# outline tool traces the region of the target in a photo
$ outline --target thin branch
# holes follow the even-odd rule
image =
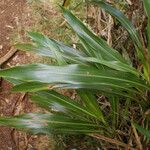
[[[106,137],[102,135],[96,134],[90,134],[89,136],[102,140],[108,142],[112,144],[114,144],[118,146],[124,147],[124,148],[128,147],[129,149],[130,150],[138,150],[134,148],[128,146],[128,144],[126,144],[117,140]]]
[[[4,64],[4,63],[10,59],[17,51],[17,49],[13,48],[11,48],[8,53],[7,53],[2,57],[0,59],[0,65]]]
[[[139,150],[143,150],[143,149],[140,139],[136,130],[133,124],[131,124],[133,131],[136,141],[137,144],[139,148]]]

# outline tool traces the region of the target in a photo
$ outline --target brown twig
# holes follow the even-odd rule
[[[4,63],[10,59],[17,51],[17,49],[13,48],[11,48],[8,53],[7,53],[2,57],[0,59],[0,65],[4,64]]]
[[[65,26],[65,25],[67,22],[65,19],[60,25],[59,27],[61,27]]]
[[[117,140],[106,137],[102,135],[96,134],[90,134],[89,136],[102,140],[108,142],[112,144],[114,144],[118,146],[124,147],[124,148],[128,147],[129,149],[130,150],[138,150],[134,148],[128,146],[128,144],[123,143]]]
[[[132,5],[133,4],[131,0],[126,0],[129,5]]]
[[[22,109],[22,105],[21,105],[23,100],[25,99],[26,95],[26,93],[23,93],[19,98],[14,105],[14,108],[12,113],[13,115],[17,115],[20,114],[20,113]]]
[[[128,146],[127,146],[126,150],[129,150],[130,144],[131,146],[132,138],[132,134],[133,132],[131,128],[130,129],[130,134],[128,142]]]
[[[143,149],[140,139],[136,130],[133,124],[131,124],[132,128],[136,141],[137,144],[139,148],[139,150],[143,150]]]
[[[113,27],[114,23],[113,19],[111,15],[109,15],[108,28],[108,37],[107,42],[111,47],[112,45],[112,38],[111,31]]]

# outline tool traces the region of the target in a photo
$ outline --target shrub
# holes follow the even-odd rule
[[[137,124],[138,122],[137,118],[128,113],[131,104],[133,103],[137,106],[145,113],[148,109],[149,103],[147,94],[150,89],[150,47],[148,43],[147,49],[143,47],[139,34],[131,23],[124,14],[107,3],[100,0],[92,0],[92,2],[99,6],[116,18],[128,32],[135,46],[137,56],[142,66],[142,70],[139,70],[122,57],[118,51],[108,45],[105,40],[100,37],[98,37],[91,31],[77,18],[68,10],[62,7],[63,14],[69,24],[79,37],[82,47],[80,50],[75,49],[68,46],[63,43],[47,37],[39,33],[32,32],[28,33],[34,44],[17,44],[16,47],[25,51],[29,51],[34,52],[40,55],[52,58],[56,61],[56,65],[40,64],[31,64],[13,67],[8,69],[4,69],[0,71],[0,76],[5,78],[16,85],[12,90],[16,92],[30,92],[33,101],[50,112],[46,114],[26,114],[18,116],[6,118],[0,118],[0,124],[21,129],[25,129],[30,132],[37,133],[51,134],[52,133],[75,134],[86,134],[113,143],[117,143],[110,139],[114,138],[118,130],[122,130],[124,126],[131,124],[130,125],[136,128],[148,138],[150,137],[149,131],[148,131],[143,127]],[[75,89],[78,101],[73,100],[59,93],[56,89]],[[105,99],[109,101],[110,105],[109,107],[102,107],[97,99],[98,95],[105,95]],[[150,16],[149,9],[149,0],[144,0],[145,10],[148,16]],[[150,32],[148,19],[147,34],[149,44],[149,32]],[[117,140],[118,145],[125,147],[127,145],[118,141]]]

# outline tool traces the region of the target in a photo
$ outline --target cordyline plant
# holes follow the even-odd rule
[[[113,139],[117,133],[117,130],[121,130],[126,124],[132,126],[145,135],[143,139],[150,138],[150,131],[146,130],[145,125],[145,121],[141,126],[139,121],[133,118],[128,113],[130,105],[133,102],[138,105],[142,112],[146,112],[149,108],[148,92],[150,91],[150,21],[148,18],[147,35],[147,49],[143,46],[138,32],[124,14],[104,1],[98,0],[92,0],[92,2],[99,6],[118,20],[128,32],[135,46],[137,56],[142,66],[140,70],[134,68],[132,63],[123,58],[119,52],[108,45],[105,40],[100,37],[98,37],[91,31],[77,18],[68,10],[66,8],[62,8],[64,16],[68,23],[78,36],[82,45],[82,50],[79,50],[69,47],[61,42],[49,38],[41,34],[33,32],[29,33],[30,38],[33,40],[34,44],[17,44],[16,47],[23,50],[34,52],[40,55],[52,58],[57,61],[57,65],[37,64],[31,64],[13,67],[11,68],[0,70],[0,76],[5,78],[16,85],[12,90],[16,92],[31,92],[31,100],[38,104],[41,107],[47,109],[51,113],[43,114],[26,114],[14,117],[0,118],[0,124],[20,129],[25,129],[33,133],[40,133],[49,134],[53,133],[74,134],[85,134],[105,140],[112,143],[116,143]],[[54,89],[75,89],[78,97],[78,101],[69,98],[59,93]],[[104,95],[110,103],[110,109],[102,107],[97,100],[98,95]],[[150,17],[150,0],[143,0],[147,17]],[[126,144],[116,141],[119,146],[126,146]],[[150,121],[145,119],[147,124]]]

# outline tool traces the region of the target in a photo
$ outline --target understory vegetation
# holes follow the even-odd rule
[[[88,5],[95,5],[97,7],[102,9],[113,17],[127,30],[131,40],[132,40],[135,58],[138,63],[137,66],[127,52],[126,56],[109,45],[105,39],[97,35],[90,29],[68,9],[65,7],[60,6],[62,13],[70,28],[75,32],[79,39],[71,47],[55,39],[52,39],[38,32],[28,32],[28,36],[32,39],[31,43],[16,44],[15,46],[19,49],[24,51],[36,53],[53,61],[53,64],[30,64],[18,66],[6,69],[0,70],[0,76],[14,84],[12,91],[15,92],[28,92],[32,101],[47,111],[44,113],[32,113],[11,117],[0,117],[0,125],[3,125],[27,131],[36,134],[62,134],[63,136],[74,135],[79,135],[80,139],[84,135],[88,135],[90,139],[94,138],[97,140],[92,143],[98,143],[97,147],[101,149],[106,148],[122,149],[126,148],[131,149],[144,149],[149,147],[150,132],[149,128],[150,116],[150,97],[150,38],[150,0],[143,0],[143,5],[147,19],[147,26],[144,32],[146,39],[143,39],[141,35],[126,16],[120,10],[103,0],[91,0],[87,1]],[[67,90],[73,93],[73,96],[69,97],[64,94],[64,90]]]

